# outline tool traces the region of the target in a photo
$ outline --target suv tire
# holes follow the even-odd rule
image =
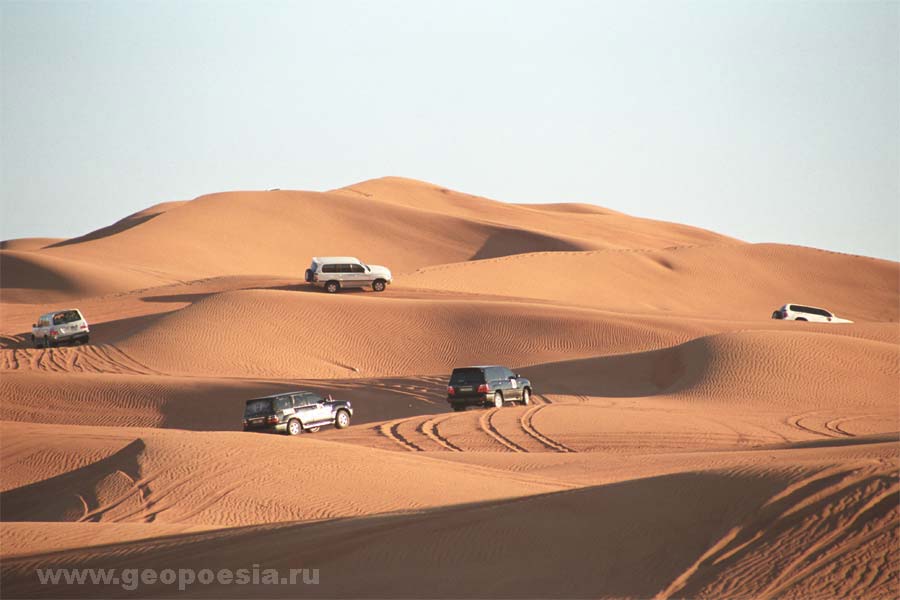
[[[462,404],[452,404],[452,407],[453,411],[458,412],[462,412],[466,410],[466,406]]]
[[[382,279],[378,279],[373,282],[372,287],[375,292],[383,292],[386,286],[386,282]]]
[[[292,436],[298,435],[303,432],[303,428],[301,422],[297,419],[292,419],[288,422],[287,429],[287,433]]]
[[[335,421],[335,427],[338,429],[343,429],[347,428],[350,424],[350,417],[349,413],[345,410],[338,410]]]
[[[340,287],[339,282],[335,281],[328,281],[325,285],[326,292],[331,293],[335,293],[339,291]]]
[[[529,389],[525,388],[522,393],[522,404],[526,406],[530,404],[531,393]]]
[[[503,406],[503,397],[501,393],[502,392],[497,391],[494,395],[493,400],[493,406],[496,408],[502,408]]]

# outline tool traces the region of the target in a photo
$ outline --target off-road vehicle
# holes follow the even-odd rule
[[[525,405],[530,404],[533,388],[529,380],[503,366],[475,366],[453,369],[447,389],[447,401],[455,411],[463,411],[469,406],[501,407],[508,402],[520,402]]]
[[[824,309],[820,308],[794,304],[786,304],[772,313],[772,319],[832,323],[852,323],[852,321],[837,317],[832,313]]]
[[[31,342],[36,347],[49,347],[69,343],[88,343],[90,330],[87,322],[79,310],[74,308],[51,312],[40,316],[32,328]]]
[[[371,287],[375,292],[383,292],[392,281],[392,274],[388,268],[378,265],[368,265],[353,257],[313,257],[310,268],[306,270],[305,277],[306,282],[316,287],[322,288],[331,293],[335,293],[342,289]]]
[[[322,426],[333,425],[340,430],[349,427],[353,409],[350,402],[333,399],[330,394],[324,398],[316,393],[308,391],[296,391],[247,400],[242,423],[244,431],[259,431],[285,433],[289,435],[297,435],[303,432],[317,432]]]

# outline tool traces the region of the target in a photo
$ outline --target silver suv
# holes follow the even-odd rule
[[[370,287],[377,292],[382,292],[392,282],[392,274],[388,268],[378,265],[368,265],[353,257],[313,257],[310,268],[306,270],[305,280],[314,286],[325,289],[328,293],[335,293],[343,288],[359,288]]]
[[[86,320],[78,309],[73,308],[42,314],[33,325],[31,339],[34,346],[47,348],[65,343],[88,343],[90,331]]]

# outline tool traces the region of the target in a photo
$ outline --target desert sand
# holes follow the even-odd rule
[[[164,597],[180,595],[172,585],[41,585],[36,568],[176,569],[317,568],[318,585],[194,584],[189,597],[534,598],[894,598],[900,595],[900,267],[896,262],[773,243],[753,244],[694,227],[639,218],[589,204],[519,204],[494,201],[407,178],[388,177],[322,193],[301,191],[230,192],[159,204],[76,239],[15,239],[0,243],[0,587],[3,597]],[[291,389],[312,389],[354,402],[353,426],[294,437],[241,432],[244,400]],[[451,412],[445,398],[450,370],[472,364],[504,364],[534,381],[532,405]],[[384,293],[350,290],[331,296],[302,284],[311,256],[350,255],[392,268],[395,282]],[[38,350],[30,344],[30,325],[41,312],[77,306],[91,323],[91,344]],[[853,325],[772,321],[771,312],[787,301],[826,307]]]

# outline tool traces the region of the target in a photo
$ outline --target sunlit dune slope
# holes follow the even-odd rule
[[[857,408],[896,408],[897,383],[900,378],[900,347],[896,344],[821,333],[751,331],[702,337],[675,347],[645,352],[564,361],[522,368],[523,373],[541,384],[541,391],[548,393],[608,397],[638,397],[662,393],[709,403],[751,405],[759,409],[781,409],[834,407],[842,405]]]
[[[453,365],[495,363],[530,364],[572,356],[589,356],[672,345],[706,329],[702,326],[649,321],[622,321],[611,316],[604,318],[594,311],[500,302],[392,299],[389,294],[356,294],[332,295],[269,290],[221,293],[159,318],[141,331],[123,339],[117,346],[140,363],[167,374],[205,373],[209,374],[300,378],[431,374],[447,372]]]
[[[409,510],[543,493],[569,487],[553,480],[532,476],[496,477],[494,472],[475,466],[435,462],[425,457],[317,440],[314,436],[289,437],[237,432],[208,433],[143,429],[119,429],[73,426],[59,432],[51,425],[2,424],[4,439],[27,450],[13,454],[4,449],[4,486],[0,502],[5,521],[151,522],[225,526],[330,518]],[[34,467],[51,462],[56,467],[47,474]],[[54,440],[43,446],[36,441],[52,432]],[[67,458],[65,471],[57,463],[61,455]]]
[[[319,568],[320,580],[317,586],[196,586],[190,593],[210,597],[245,597],[252,592],[291,597],[600,597],[719,598],[724,596],[768,598],[864,595],[868,598],[891,598],[898,551],[896,488],[897,467],[889,452],[873,448],[870,459],[845,460],[836,467],[834,452],[789,451],[775,464],[770,453],[760,453],[755,462],[534,495],[523,499],[497,499],[401,514],[193,533],[144,541],[7,559],[4,571],[4,590],[17,594],[60,597],[72,589],[42,587],[34,583],[33,568],[47,566],[174,568],[249,568],[255,563],[278,569]],[[165,587],[141,587],[140,594],[159,595]],[[366,502],[377,502],[382,487],[378,485]],[[403,486],[404,493],[420,494],[419,486]],[[122,588],[104,588],[104,592],[120,596]],[[309,461],[307,473],[316,470],[316,461]],[[280,488],[280,496],[290,495],[292,488]],[[353,494],[349,506],[363,499]],[[432,472],[424,485],[436,482]]]
[[[0,250],[8,250],[25,251],[38,250],[56,243],[64,241],[64,238],[57,238],[35,237],[33,238],[22,238],[0,241]]]
[[[601,209],[572,212],[569,204],[560,210],[503,203],[448,190],[413,180],[386,178],[327,193],[297,191],[227,192],[153,206],[91,233],[36,249],[24,242],[8,241],[8,248],[25,247],[36,256],[18,266],[16,275],[3,283],[4,288],[23,288],[22,281],[47,279],[46,271],[66,270],[62,280],[35,287],[72,298],[147,287],[146,277],[160,283],[227,275],[263,274],[301,279],[311,256],[356,255],[370,263],[387,265],[397,273],[431,265],[539,251],[570,251],[606,248],[657,248],[688,244],[739,243],[718,234],[686,226],[641,219]],[[102,267],[112,274],[100,279],[92,272]],[[58,260],[76,261],[58,268]]]
[[[608,251],[522,254],[494,259],[422,268],[402,279],[403,286],[450,291],[479,291],[483,293],[529,298],[636,313],[663,313],[737,319],[769,319],[773,310],[788,302],[803,303],[827,308],[840,316],[854,320],[898,322],[900,310],[897,300],[900,289],[897,264],[889,261],[822,251],[803,247],[768,244],[740,244],[638,251]]]
[[[661,248],[673,246],[726,243],[738,243],[732,238],[690,226],[634,217],[593,205],[565,203],[558,205],[510,204],[452,190],[426,182],[399,177],[384,177],[355,184],[335,191],[336,193],[365,198],[374,203],[383,203],[414,208],[440,215],[451,215],[477,221],[503,224],[521,230],[537,231],[550,235],[564,234],[585,241],[598,248]]]

